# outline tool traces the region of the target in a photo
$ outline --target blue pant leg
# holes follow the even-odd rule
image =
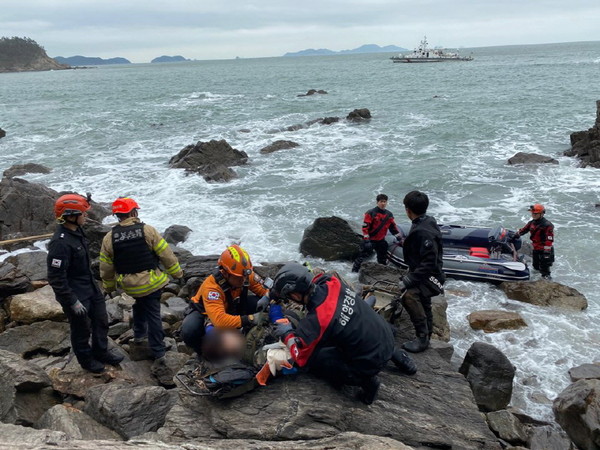
[[[194,350],[197,354],[201,354],[202,339],[205,334],[205,323],[206,317],[198,311],[193,311],[184,318],[181,328],[181,337],[186,345]]]

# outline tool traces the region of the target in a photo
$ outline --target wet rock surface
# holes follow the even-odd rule
[[[212,140],[208,142],[200,142],[187,146],[176,155],[171,158],[169,162],[169,167],[174,168],[181,168],[186,170],[186,172],[197,173],[203,176],[206,181],[211,181],[222,182],[230,180],[238,176],[229,166],[237,166],[246,164],[248,160],[248,156],[245,152],[235,149],[224,140]]]
[[[299,144],[295,142],[291,141],[283,140],[278,140],[260,150],[260,154],[269,154],[277,151],[294,148],[299,146]]]
[[[360,245],[362,238],[359,230],[347,221],[338,217],[333,216],[329,217],[317,218],[312,225],[305,229],[300,245],[300,251],[304,256],[308,255],[322,258],[327,261],[340,260],[352,261],[358,254]]]
[[[551,157],[543,155],[532,153],[519,152],[507,160],[509,165],[528,164],[554,164],[558,165],[559,163],[557,160]]]
[[[39,164],[33,163],[25,163],[27,164],[14,165],[8,169],[3,172],[3,177],[11,178],[23,175],[30,173],[39,173],[46,174],[51,172],[51,169],[45,166]]]
[[[476,330],[482,330],[487,333],[498,332],[498,331],[516,329],[528,326],[527,325],[523,318],[518,313],[506,311],[490,310],[482,310],[480,311],[476,311],[468,315],[467,318],[471,327]]]
[[[575,289],[556,282],[545,280],[538,280],[536,281],[528,281],[504,282],[499,285],[500,289],[504,291],[508,298],[539,306],[548,306],[579,310],[585,310],[588,306],[588,302],[585,296]]]
[[[564,152],[564,155],[578,158],[581,162],[581,166],[584,167],[590,166],[591,167],[600,168],[600,100],[596,100],[597,116],[594,126],[586,131],[581,131],[575,132],[570,135],[571,149]]]

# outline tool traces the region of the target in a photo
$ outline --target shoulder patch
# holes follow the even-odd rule
[[[433,246],[433,242],[431,240],[427,239],[426,241],[425,239],[423,246],[424,244],[424,247],[428,249],[432,247]]]
[[[220,293],[217,291],[209,291],[207,296],[207,300],[219,300],[220,298]]]
[[[56,268],[60,268],[62,264],[62,260],[58,259],[52,259],[51,264],[51,266]]]

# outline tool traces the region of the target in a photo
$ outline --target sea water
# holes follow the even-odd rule
[[[303,259],[298,248],[304,229],[318,217],[334,215],[359,222],[380,191],[390,195],[389,208],[403,223],[402,197],[413,188],[427,192],[431,202],[429,212],[442,223],[519,228],[529,219],[528,204],[543,203],[556,231],[556,260],[552,274],[556,281],[578,289],[589,301],[589,309],[581,312],[533,306],[510,300],[497,288],[485,283],[447,281],[448,290],[462,295],[448,295],[448,312],[457,365],[473,342],[485,341],[501,349],[517,368],[512,404],[537,418],[552,419],[551,402],[569,383],[568,368],[600,359],[600,297],[598,280],[600,243],[600,169],[581,169],[576,160],[561,155],[569,146],[569,134],[593,126],[600,92],[600,42],[474,48],[474,61],[427,64],[393,64],[388,54],[208,61],[167,64],[114,65],[85,70],[0,74],[0,127],[8,132],[0,142],[0,170],[31,161],[51,167],[51,174],[32,174],[24,177],[57,190],[91,191],[95,200],[107,203],[124,194],[139,201],[141,218],[161,230],[173,224],[188,225],[193,231],[184,247],[196,254],[218,254],[231,242],[238,242],[249,251],[255,263]],[[227,183],[207,183],[199,176],[168,168],[167,162],[187,144],[221,138],[249,155],[249,164],[235,168],[239,178]],[[529,325],[525,329],[489,334],[471,330],[465,316],[480,309],[499,309],[519,312]],[[367,123],[341,122],[284,132],[287,127],[321,117],[344,117],[355,108],[368,108],[374,117]],[[557,158],[559,165],[509,166],[506,161],[517,152],[533,152]],[[259,150],[278,139],[294,140],[300,147],[263,155]],[[313,262],[335,269],[354,280],[349,263]],[[325,89],[329,94],[297,97],[310,89]]]

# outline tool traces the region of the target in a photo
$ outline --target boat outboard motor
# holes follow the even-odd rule
[[[488,239],[490,243],[490,252],[494,252],[514,254],[521,248],[522,243],[520,237],[515,238],[515,232],[509,230],[501,226],[499,226],[491,229],[488,235]]]

